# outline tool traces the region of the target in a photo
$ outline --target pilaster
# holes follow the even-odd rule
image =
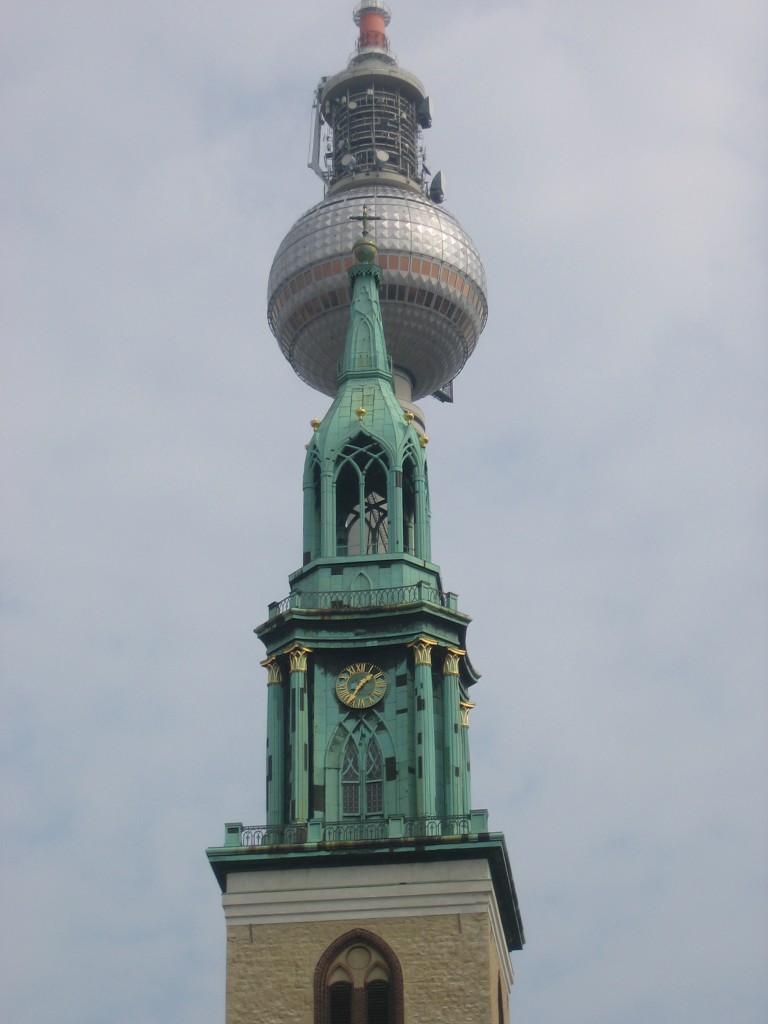
[[[430,638],[422,636],[416,641],[408,645],[414,652],[414,689],[416,716],[416,786],[417,794],[416,806],[418,816],[434,816],[436,812],[436,774],[434,718],[434,703],[432,679],[432,648],[438,643]]]
[[[310,649],[296,642],[284,652],[289,657],[290,669],[290,715],[289,726],[290,748],[290,783],[288,817],[291,822],[303,822],[307,820],[309,808],[309,707],[307,685],[307,655],[311,653]]]
[[[461,755],[463,770],[462,775],[463,793],[466,807],[469,807],[471,802],[470,791],[470,771],[469,734],[469,717],[470,711],[476,706],[473,702],[466,700],[461,700],[460,703],[461,728],[460,732],[461,744]]]
[[[415,521],[416,541],[416,551],[419,557],[430,560],[431,554],[428,492],[426,478],[423,474],[417,474],[414,481],[415,499],[417,513]]]
[[[266,789],[267,821],[268,825],[278,825],[283,822],[284,764],[284,694],[282,669],[276,657],[272,656],[260,664],[267,669],[268,696],[267,701],[267,778]]]
[[[336,552],[336,535],[335,514],[333,498],[333,468],[326,466],[321,472],[321,536],[320,557],[327,558],[335,556]]]
[[[443,666],[443,699],[445,811],[447,816],[456,816],[468,813],[469,807],[466,798],[464,782],[465,771],[463,752],[464,745],[463,741],[460,709],[459,660],[467,652],[458,648],[446,648]]]

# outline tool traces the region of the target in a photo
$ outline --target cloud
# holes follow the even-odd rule
[[[403,65],[422,77],[436,104],[429,165],[446,171],[448,203],[480,247],[489,276],[490,322],[448,408],[428,402],[434,553],[472,621],[469,653],[482,673],[472,717],[474,800],[508,836],[529,944],[516,958],[516,1020],[760,1022],[764,1017],[766,802],[765,476],[765,94],[758,62],[766,15],[759,4],[675,3],[501,3],[394,6],[390,36]],[[223,1015],[224,926],[203,848],[219,841],[224,820],[263,820],[265,683],[252,630],[300,562],[301,472],[310,419],[328,404],[294,378],[265,325],[266,280],[273,253],[295,219],[320,197],[320,185],[305,168],[311,94],[319,76],[342,68],[354,39],[348,4],[318,15],[317,4],[114,3],[25,4],[10,15],[4,77],[5,444],[3,657],[7,929],[15,938],[8,955],[6,1015],[20,1021],[204,1021]]]

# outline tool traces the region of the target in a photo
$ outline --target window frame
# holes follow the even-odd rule
[[[332,967],[347,948],[356,945],[368,946],[377,953],[389,972],[389,1024],[404,1024],[403,972],[399,960],[388,943],[379,936],[364,929],[357,928],[342,934],[327,947],[317,963],[314,976],[314,1024],[332,1024],[330,1013],[330,993],[329,974]],[[367,1003],[368,985],[361,988],[353,988],[351,1024],[367,1024]]]
[[[393,551],[391,478],[390,461],[384,449],[376,442],[361,442],[346,445],[337,460],[334,471],[334,518],[336,526],[335,553],[337,557],[379,556]]]
[[[381,819],[385,817],[385,766],[384,755],[381,745],[373,733],[361,733],[359,741],[356,737],[356,732],[351,732],[342,747],[339,780],[341,789],[339,806],[342,820],[358,820]],[[347,757],[351,746],[355,753],[354,766],[357,778],[351,779],[345,778],[348,766],[353,764]],[[372,745],[378,757],[378,774],[371,778],[371,751]],[[355,810],[347,810],[347,797],[352,795],[353,788],[355,799],[349,802],[355,804]],[[373,803],[378,803],[377,809],[370,809]]]

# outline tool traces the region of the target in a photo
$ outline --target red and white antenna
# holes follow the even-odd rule
[[[388,53],[389,47],[386,31],[391,16],[389,6],[381,0],[362,0],[353,11],[354,22],[359,28],[359,36],[357,44],[357,52],[373,50]]]

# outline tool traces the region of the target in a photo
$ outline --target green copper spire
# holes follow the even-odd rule
[[[350,379],[379,378],[392,386],[391,362],[386,349],[378,293],[382,283],[381,272],[375,262],[378,250],[374,240],[368,232],[368,221],[380,219],[369,214],[365,204],[362,215],[353,219],[362,221],[362,232],[353,247],[356,264],[349,269],[348,273],[353,293],[345,349],[338,377],[340,388]]]
[[[379,298],[382,276],[376,263],[377,247],[368,230],[368,222],[376,219],[364,205],[361,217],[363,231],[353,247],[356,263],[348,270],[352,296],[344,354],[338,373],[339,390],[330,410],[318,425],[308,447],[305,471],[305,563],[319,559],[391,555],[412,555],[425,562],[430,558],[429,523],[425,449],[428,439],[417,431],[412,414],[403,410],[394,394],[391,361],[387,353]],[[379,569],[374,564],[365,569],[372,586],[378,586]]]

